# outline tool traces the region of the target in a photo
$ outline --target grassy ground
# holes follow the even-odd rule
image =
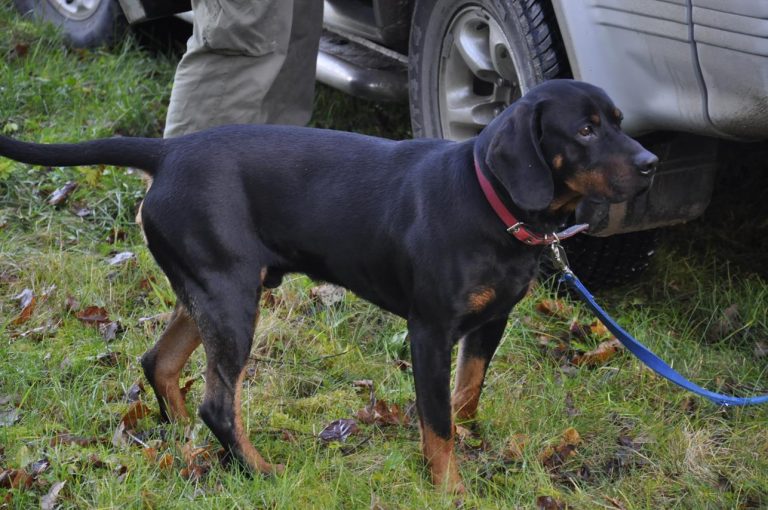
[[[65,508],[444,508],[457,502],[432,490],[418,451],[418,432],[407,413],[414,396],[403,322],[348,294],[330,307],[312,295],[316,283],[294,276],[265,301],[245,388],[243,414],[248,435],[270,460],[287,464],[285,475],[267,479],[221,468],[215,458],[216,442],[197,419],[193,427],[158,427],[156,401],[134,383],[143,379],[137,358],[153,342],[174,297],[144,246],[132,219],[143,189],[139,176],[111,168],[35,168],[1,160],[0,175],[0,506],[29,509],[60,488],[55,503]],[[545,314],[555,296],[543,285],[516,308],[489,376],[476,435],[461,440],[462,472],[470,492],[461,501],[468,508],[768,508],[768,413],[765,408],[722,409],[687,394],[656,377],[623,352],[590,366],[575,366],[574,352],[592,350],[605,338],[584,308],[564,298],[553,302],[562,308]],[[653,268],[644,280],[599,297],[624,326],[686,374],[709,388],[744,394],[768,389],[766,346],[768,286],[755,265],[735,266],[719,258],[717,236],[696,225],[667,235]],[[33,27],[0,7],[0,130],[27,140],[64,141],[119,134],[159,135],[173,71],[173,58],[142,53],[131,40],[109,52],[65,50],[54,32]],[[318,95],[316,125],[405,137],[405,110],[359,103],[323,89]],[[358,431],[344,442],[319,440],[318,434],[334,420],[353,417],[371,401],[370,388],[358,380],[370,380],[382,414],[372,425],[358,420]],[[203,356],[196,352],[185,372],[191,410],[202,394]],[[73,180],[77,189],[60,206],[49,205],[51,193]],[[111,256],[124,252],[135,254],[125,263],[110,265]],[[35,297],[34,305],[24,301],[25,288]]]

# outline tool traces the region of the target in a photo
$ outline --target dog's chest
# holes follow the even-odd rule
[[[461,316],[465,318],[464,322],[468,324],[482,323],[486,321],[508,315],[513,307],[525,296],[536,276],[537,270],[537,264],[533,261],[529,263],[509,265],[510,267],[499,267],[486,278],[479,278],[471,282],[459,294],[458,304]]]

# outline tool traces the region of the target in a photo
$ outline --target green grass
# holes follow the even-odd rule
[[[0,490],[10,508],[34,508],[55,481],[67,481],[57,502],[65,508],[373,508],[452,508],[456,502],[432,489],[419,453],[417,428],[365,426],[345,443],[322,444],[316,435],[334,419],[351,417],[368,402],[351,384],[357,379],[373,379],[377,397],[406,408],[414,397],[411,375],[395,365],[408,355],[404,340],[405,323],[348,294],[340,304],[328,308],[309,297],[313,283],[302,277],[289,277],[263,311],[253,348],[253,372],[245,382],[243,415],[248,436],[270,460],[287,464],[286,474],[272,478],[250,477],[212,462],[210,472],[198,482],[185,478],[182,446],[191,435],[194,445],[217,444],[198,419],[193,428],[157,426],[156,404],[151,394],[141,396],[154,412],[135,429],[144,443],[173,458],[169,470],[148,458],[140,445],[113,446],[111,437],[129,406],[123,395],[142,375],[137,359],[158,335],[158,326],[138,320],[171,310],[174,297],[143,244],[132,217],[144,190],[139,177],[114,168],[38,169],[2,160],[0,168],[0,412],[17,409],[19,420],[0,427],[0,468],[22,468],[43,457],[51,463],[31,487]],[[536,302],[553,297],[549,288],[541,285],[514,310],[481,401],[479,431],[487,447],[460,446],[461,469],[469,491],[462,501],[467,508],[533,508],[539,496],[550,496],[575,508],[648,508],[765,508],[768,504],[768,412],[766,408],[720,409],[671,386],[624,353],[595,369],[563,367],[540,343],[566,334],[571,321],[593,322],[586,309],[574,302],[564,318],[543,317],[535,311]],[[699,241],[679,230],[661,246],[655,265],[643,281],[600,295],[600,301],[633,333],[687,375],[709,388],[744,393],[768,389],[767,361],[752,352],[768,331],[768,284],[749,269],[728,267],[714,250],[701,253]],[[113,50],[76,51],[66,49],[52,30],[31,26],[0,7],[0,129],[27,140],[75,140],[116,134],[152,136],[160,134],[173,71],[173,59],[147,55],[129,40]],[[324,89],[319,90],[314,124],[398,137],[408,136],[405,109],[370,105]],[[125,328],[109,343],[66,310],[73,298],[82,307],[101,305]],[[582,442],[563,465],[549,472],[538,457],[571,426],[581,434]],[[204,357],[195,352],[182,380],[196,378],[189,395],[190,409],[201,399]],[[20,308],[16,296],[29,287],[39,300],[30,320],[14,326]],[[80,185],[63,207],[47,205],[46,195],[71,180]],[[51,439],[63,431],[98,441],[92,445],[51,444]],[[520,458],[510,460],[503,453],[512,437],[528,436]],[[736,304],[740,314],[735,326],[718,330],[725,309]],[[106,264],[111,253],[136,252],[136,260],[117,267]],[[95,356],[115,352],[116,367],[100,364]],[[600,339],[586,338],[583,347],[594,348]],[[85,207],[92,213],[82,218],[73,213]],[[46,332],[20,335],[42,327]]]

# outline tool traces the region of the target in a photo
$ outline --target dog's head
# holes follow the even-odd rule
[[[514,203],[523,209],[534,211],[547,209],[559,195],[568,195],[569,200],[584,198],[597,202],[615,203],[625,201],[648,189],[652,181],[658,158],[620,130],[622,114],[602,89],[585,83],[571,80],[550,80],[536,87],[501,113],[479,136],[475,148],[475,158],[486,166],[504,187]]]

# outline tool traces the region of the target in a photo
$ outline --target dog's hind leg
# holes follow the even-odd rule
[[[189,416],[185,404],[185,400],[179,387],[179,376],[184,365],[192,353],[201,343],[200,334],[196,324],[182,304],[178,303],[166,328],[154,346],[142,356],[141,363],[146,377],[153,389],[158,400],[161,415],[165,421],[188,420]]]
[[[254,472],[268,473],[281,472],[284,466],[267,463],[247,438],[241,415],[241,398],[245,368],[250,352],[255,325],[258,315],[258,302],[261,291],[260,282],[234,281],[225,282],[219,279],[215,283],[216,293],[207,292],[198,296],[190,295],[191,302],[195,304],[194,312],[200,329],[207,359],[205,396],[199,410],[200,416],[225,448],[225,461],[236,460]]]

